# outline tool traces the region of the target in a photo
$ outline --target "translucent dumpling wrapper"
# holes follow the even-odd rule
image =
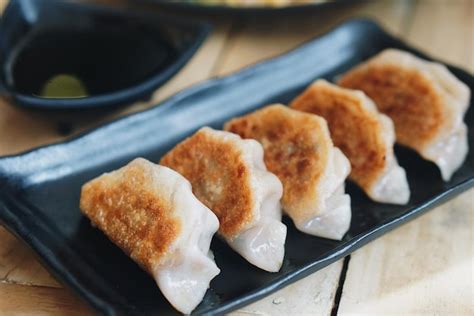
[[[86,183],[82,188],[80,206],[83,213],[91,220],[92,224],[104,232],[107,237],[119,247],[153,277],[167,300],[180,312],[188,314],[201,302],[209,286],[210,281],[220,272],[215,263],[210,250],[210,242],[219,226],[218,220],[214,214],[193,195],[189,181],[176,172],[166,167],[157,165],[141,158],[137,158],[125,166],[115,171],[104,174]]]
[[[463,119],[469,105],[470,93],[470,88],[458,79],[442,64],[427,61],[419,58],[410,53],[394,49],[387,49],[343,75],[339,82],[342,86],[363,91],[374,100],[379,110],[391,117],[395,126],[397,142],[416,150],[422,157],[433,162],[438,166],[445,181],[449,180],[453,174],[463,163],[468,152],[467,129]]]
[[[326,122],[322,117],[293,110],[283,105],[271,105],[244,116],[233,119],[226,123],[224,128],[246,139],[254,139],[260,142],[264,149],[264,157],[267,168],[278,176],[283,183],[284,191],[282,202],[283,208],[298,229],[306,233],[322,237],[340,240],[349,228],[351,219],[350,197],[344,191],[345,180],[351,170],[349,162],[342,152],[333,145]]]
[[[217,215],[220,223],[219,234],[226,240],[228,244],[248,261],[258,267],[267,271],[274,272],[278,271],[282,264],[284,256],[284,247],[286,236],[286,227],[281,221],[281,212],[280,199],[282,195],[282,185],[278,178],[267,170],[263,161],[263,150],[261,145],[254,140],[244,140],[235,134],[204,127],[178,145],[163,157],[160,163],[177,171],[189,180],[197,197]]]
[[[393,150],[395,135],[393,123],[389,117],[380,113],[371,99],[366,96],[363,92],[339,87],[324,80],[318,80],[292,101],[291,105],[294,109],[319,115],[327,119],[332,139],[337,147],[348,157],[352,167],[350,178],[362,188],[372,200],[379,202],[397,204],[405,204],[409,201],[410,191],[405,170],[399,166]]]

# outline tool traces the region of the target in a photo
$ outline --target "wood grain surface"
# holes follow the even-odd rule
[[[189,86],[210,77],[224,75],[269,57],[280,54],[317,35],[323,33],[349,17],[362,16],[374,18],[388,30],[435,57],[474,72],[474,2],[469,0],[386,1],[365,1],[343,4],[323,10],[315,10],[301,14],[252,16],[222,16],[202,15],[214,23],[214,31],[192,59],[176,76],[154,94],[150,101],[133,104],[129,107],[97,117],[81,116],[72,119],[22,110],[13,106],[6,100],[0,100],[0,155],[12,154],[61,140],[125,114],[145,109]],[[447,203],[362,248],[343,261],[339,261],[310,276],[232,314],[235,315],[378,315],[382,314],[403,315],[474,315],[473,234],[474,188]],[[0,315],[82,315],[93,314],[92,310],[73,293],[58,282],[40,265],[29,248],[0,226]],[[123,0],[102,0],[97,2],[119,6],[139,6]],[[6,0],[0,0],[0,8],[4,7]],[[147,5],[147,10],[156,10]]]

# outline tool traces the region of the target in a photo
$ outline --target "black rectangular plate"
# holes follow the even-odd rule
[[[5,226],[30,245],[54,274],[77,292],[102,314],[155,315],[173,315],[177,313],[165,300],[151,278],[115,246],[99,231],[91,227],[88,220],[81,215],[78,207],[81,184],[105,172],[118,168],[138,155],[156,161],[178,142],[206,124],[219,129],[229,118],[252,111],[264,105],[276,102],[287,103],[317,77],[331,79],[387,47],[405,49],[425,58],[427,57],[387,34],[371,21],[353,19],[328,33],[282,56],[248,68],[230,76],[208,81],[179,93],[155,108],[120,119],[69,141],[37,149],[24,154],[0,159],[0,218]],[[288,227],[285,261],[279,273],[268,273],[251,266],[215,237],[212,246],[221,274],[213,280],[202,304],[195,310],[195,314],[223,314],[263,297],[322,268],[452,196],[474,185],[474,153],[470,152],[464,164],[456,173],[450,182],[443,182],[435,165],[423,160],[410,150],[396,147],[396,151],[400,164],[406,168],[412,193],[410,203],[405,206],[393,206],[371,202],[359,189],[350,183],[347,189],[352,197],[353,218],[350,230],[342,241],[333,241],[306,235],[297,231],[291,221],[284,219]],[[466,118],[469,129],[469,147],[474,148],[474,113],[472,103]],[[473,90],[474,78],[469,74],[454,67],[449,68],[455,75]]]

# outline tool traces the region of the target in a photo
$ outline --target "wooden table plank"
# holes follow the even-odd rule
[[[474,315],[473,250],[474,188],[459,197],[447,203],[369,244],[352,254],[343,289],[341,301],[339,305],[339,315],[365,314],[378,315],[386,314],[407,315],[423,314],[428,315]]]
[[[261,315],[281,316],[288,315],[330,315],[333,308],[337,286],[338,288],[340,274],[342,267],[343,260],[341,260],[309,276],[278,291],[263,299],[230,314],[232,316]]]
[[[33,113],[29,113],[26,111],[15,107],[11,105],[4,99],[0,99],[0,155],[4,155],[16,153],[31,148],[53,142],[61,138],[56,127],[54,122],[44,116]]]
[[[0,282],[9,283],[17,283],[27,285],[36,285],[56,287],[62,287],[37,261],[34,253],[24,244],[10,233],[4,228],[0,226],[0,238],[1,242],[0,247]]]
[[[447,62],[467,69],[474,73],[474,1],[468,0],[437,1],[434,6],[432,1],[423,0],[418,1],[414,15],[413,22],[406,35],[407,41],[412,45],[431,54],[434,57]]]
[[[32,286],[28,286],[13,284],[0,283],[0,316],[23,315],[33,315],[37,316],[44,315],[53,315],[58,316],[62,315],[75,316],[92,315],[95,313],[76,296],[67,289],[63,289],[47,287]]]

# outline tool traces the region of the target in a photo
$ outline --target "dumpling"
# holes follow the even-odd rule
[[[226,240],[228,244],[248,261],[258,267],[267,271],[274,272],[279,270],[283,262],[286,233],[286,227],[281,221],[281,212],[280,199],[282,195],[282,184],[275,175],[267,171],[263,161],[263,150],[261,145],[254,140],[242,140],[238,135],[205,127],[178,145],[163,157],[160,163],[177,171],[191,182],[194,194],[217,215],[220,223],[219,233]]]
[[[320,115],[327,120],[334,144],[348,157],[352,167],[350,178],[360,186],[373,201],[396,204],[405,204],[409,201],[410,192],[406,176],[405,170],[399,166],[393,151],[393,147],[395,140],[395,134],[392,121],[387,116],[380,114],[371,99],[365,96],[363,92],[341,88],[324,80],[318,80],[292,101],[291,108]]]
[[[282,182],[284,190],[282,204],[284,210],[294,222],[297,228],[306,233],[322,237],[340,240],[349,228],[351,219],[350,196],[344,193],[344,182],[350,171],[350,166],[349,162],[339,149],[335,148],[331,140],[328,128],[325,120],[318,116],[293,110],[281,105],[272,105],[242,117],[233,119],[226,123],[224,129],[237,134],[244,138],[252,138],[260,142],[264,149],[264,160],[269,171],[275,173]]]
[[[171,169],[154,164],[142,158],[137,158],[124,167],[91,180],[82,187],[80,205],[82,212],[120,248],[145,270],[152,275],[167,300],[180,312],[188,314],[200,303],[205,294],[210,282],[220,271],[217,267],[209,250],[212,237],[219,227],[217,217],[193,195],[190,183],[183,177]]]
[[[453,75],[449,71],[444,65],[423,60],[407,52],[394,49],[387,49],[369,60],[351,70],[340,79],[339,84],[345,87],[362,90],[375,101],[380,111],[390,116],[395,125],[397,142],[415,150],[423,157],[437,164],[445,181],[449,180],[454,172],[462,165],[468,152],[467,129],[463,119],[469,105],[470,89]]]

